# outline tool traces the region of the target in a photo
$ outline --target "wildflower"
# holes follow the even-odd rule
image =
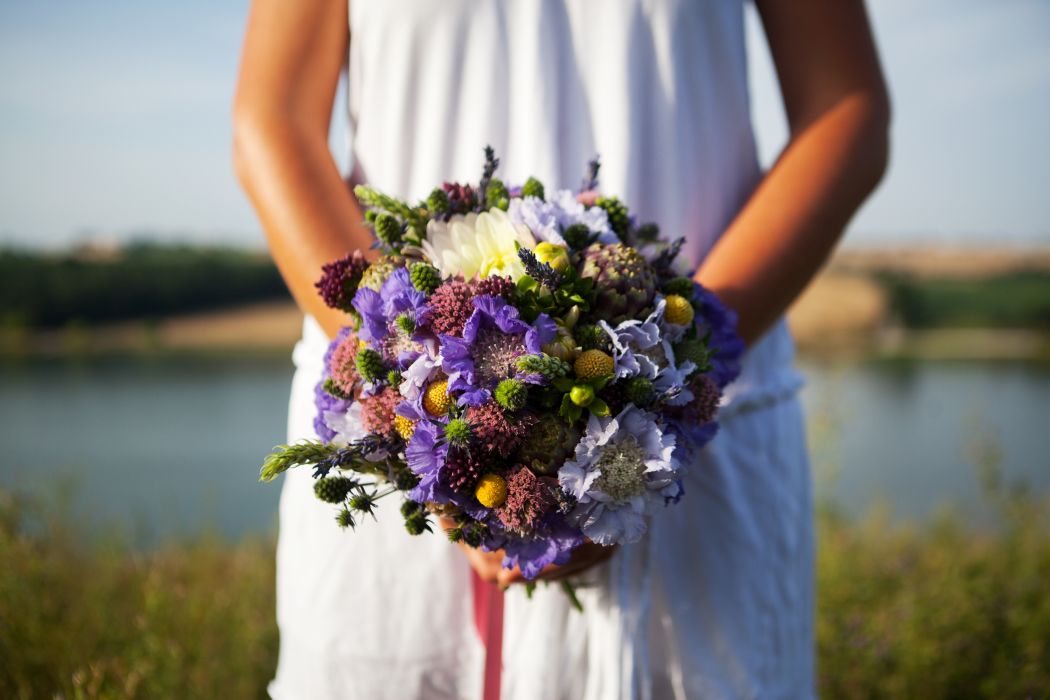
[[[663,430],[652,414],[632,406],[611,418],[590,417],[586,432],[576,447],[574,459],[565,463],[559,471],[559,481],[563,489],[577,499],[577,505],[568,518],[588,537],[600,544],[608,545],[638,541],[646,529],[645,518],[655,507],[679,496],[681,488],[677,475],[678,464],[674,456],[675,436]]]

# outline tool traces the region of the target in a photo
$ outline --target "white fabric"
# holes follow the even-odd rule
[[[356,176],[392,194],[422,199],[441,180],[476,181],[486,143],[497,149],[503,178],[513,184],[534,174],[549,186],[577,187],[588,159],[602,155],[601,189],[624,198],[643,221],[657,221],[666,236],[686,235],[688,262],[698,264],[760,178],[749,120],[742,0],[442,0],[352,0],[349,89]],[[809,472],[790,337],[782,321],[748,352],[743,374],[728,393],[722,431],[688,472],[683,503],[656,517],[649,537],[590,573],[591,584],[580,593],[587,612],[572,613],[557,587],[540,587],[530,602],[517,590],[508,595],[505,628],[504,699],[737,698],[806,698],[813,693],[812,614],[812,533]],[[313,499],[309,472],[287,476],[280,507],[277,602],[282,648],[272,698],[473,699],[480,694],[481,652],[471,621],[468,570],[460,553],[439,536],[407,537],[393,502],[351,534],[336,529],[331,508]],[[298,346],[290,409],[289,439],[312,437],[313,387],[320,375],[325,337],[309,318]]]

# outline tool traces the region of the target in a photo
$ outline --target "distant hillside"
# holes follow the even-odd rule
[[[211,248],[141,243],[117,249],[85,249],[57,255],[8,249],[0,251],[0,314],[5,325],[38,328],[59,327],[73,322],[100,323],[129,319],[156,318],[187,312],[225,307],[263,300],[288,298],[288,293],[272,261],[267,255],[217,247]]]

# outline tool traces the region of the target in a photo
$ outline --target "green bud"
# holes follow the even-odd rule
[[[358,351],[356,358],[355,364],[358,374],[367,382],[374,383],[380,380],[386,373],[383,360],[380,354],[371,348],[365,348]]]
[[[470,426],[467,420],[463,418],[456,418],[449,421],[444,428],[444,434],[447,441],[450,445],[462,446],[468,442],[471,436]]]
[[[577,325],[572,334],[582,350],[596,349],[611,355],[613,350],[612,346],[612,342],[607,333],[601,328],[595,325],[588,324],[584,325]]]
[[[450,542],[457,543],[463,540],[463,532],[461,527],[456,527],[448,530],[446,534]]]
[[[404,500],[400,507],[400,511],[403,517],[407,517],[417,512],[424,507],[418,502],[410,500]]]
[[[643,224],[636,229],[635,234],[635,238],[641,242],[650,243],[657,241],[659,237],[659,228],[657,224],[651,222]]]
[[[569,394],[570,401],[577,406],[582,407],[586,407],[594,401],[595,395],[594,389],[587,385],[577,385],[572,388]]]
[[[374,209],[368,209],[365,213],[365,221],[373,225],[379,213]]]
[[[346,508],[342,508],[336,515],[336,520],[339,527],[344,528],[351,528],[355,527],[355,521],[353,512]]]
[[[430,194],[427,199],[427,208],[431,211],[440,214],[448,213],[450,205],[447,193],[441,188],[435,188]]]
[[[624,390],[624,394],[628,401],[638,406],[645,406],[651,401],[653,394],[653,386],[651,380],[639,376],[628,379],[625,383]]]
[[[394,217],[388,214],[380,214],[375,221],[375,228],[376,234],[380,241],[391,246],[395,246],[401,241],[402,229],[400,222]]]
[[[323,386],[323,390],[330,395],[341,400],[348,400],[354,398],[345,392],[335,384],[334,380],[330,377],[325,379]]]
[[[325,502],[330,503],[338,503],[342,502],[350,491],[356,484],[355,480],[342,476],[331,476],[322,478],[315,480],[314,489],[316,497]]]
[[[423,262],[412,263],[409,269],[410,274],[410,278],[415,289],[429,295],[441,284],[441,276],[436,267]]]
[[[415,332],[416,326],[415,320],[408,313],[402,313],[395,320],[395,324],[400,331],[407,335],[410,335]]]
[[[351,496],[348,507],[352,510],[372,515],[374,516],[375,498],[372,494],[366,493],[359,493]]]
[[[407,491],[415,487],[420,481],[419,477],[406,467],[395,471],[394,475],[393,484],[398,491]]]
[[[694,373],[698,371],[707,371],[710,367],[710,350],[702,340],[692,339],[686,339],[681,341],[672,347],[676,363],[680,365],[686,362],[693,362],[696,366]]]
[[[516,359],[516,366],[519,371],[531,374],[539,374],[549,379],[563,377],[568,374],[570,367],[568,363],[546,354],[524,355]]]
[[[405,522],[406,529],[410,535],[416,536],[431,530],[428,515],[425,510],[420,510],[406,517]]]
[[[616,197],[600,197],[596,200],[595,205],[605,210],[608,217],[610,227],[621,241],[626,241],[630,225],[629,215],[627,207]]]
[[[666,296],[673,294],[681,296],[687,299],[692,298],[694,291],[694,283],[689,277],[676,277],[669,280],[663,285],[662,290]]]
[[[568,226],[563,233],[563,237],[571,248],[576,250],[580,250],[586,247],[590,244],[592,236],[590,229],[584,224],[579,223]]]
[[[490,180],[486,193],[486,202],[489,208],[497,208],[505,210],[509,207],[509,193],[504,183],[496,177]]]
[[[395,388],[400,385],[403,377],[401,371],[397,369],[391,369],[387,374],[386,379],[387,383]]]
[[[533,177],[529,177],[526,181],[522,188],[522,197],[536,197],[542,200],[546,199],[545,198],[544,186],[539,180]]]
[[[498,404],[505,409],[513,411],[519,410],[524,407],[528,397],[528,391],[525,383],[517,379],[509,378],[501,381],[497,386],[495,392],[495,398]]]

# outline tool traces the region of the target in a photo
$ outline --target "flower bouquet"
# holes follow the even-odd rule
[[[721,390],[737,376],[742,345],[735,333],[735,316],[711,293],[681,274],[676,264],[682,240],[663,244],[654,224],[639,224],[619,199],[597,194],[598,161],[592,162],[580,191],[548,192],[536,178],[511,188],[495,177],[498,161],[489,148],[478,185],[444,184],[415,206],[363,186],[355,188],[382,255],[369,264],[359,252],[327,265],[317,286],[327,305],[346,312],[348,321],[327,350],[324,375],[316,390],[318,440],[277,447],[265,460],[260,479],[269,481],[296,464],[313,467],[317,497],[338,507],[337,524],[349,528],[374,511],[377,500],[400,493],[406,530],[414,536],[430,530],[433,515],[447,518],[449,540],[506,554],[502,564],[533,580],[546,565],[567,563],[572,551],[587,539],[602,545],[633,543],[643,537],[649,516],[683,497],[682,474],[694,452],[714,435]]]

